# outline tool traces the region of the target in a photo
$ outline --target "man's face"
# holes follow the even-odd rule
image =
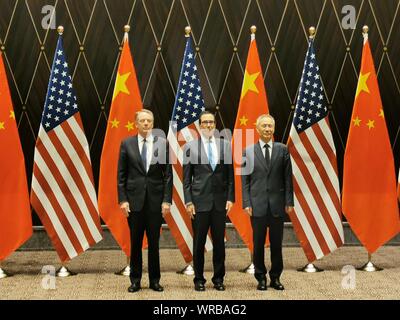
[[[259,133],[261,139],[265,142],[269,142],[273,137],[273,136],[275,129],[275,125],[274,121],[270,118],[268,117],[264,117],[266,118],[262,118],[256,128],[258,133]]]
[[[140,112],[138,115],[137,119],[135,124],[141,136],[145,137],[149,134],[150,134],[154,124],[154,120],[152,116],[149,114],[144,112]]]
[[[215,128],[215,120],[214,115],[210,114],[205,114],[201,117],[200,121],[201,121],[200,125],[201,131],[204,136],[209,138],[209,137],[213,136]]]

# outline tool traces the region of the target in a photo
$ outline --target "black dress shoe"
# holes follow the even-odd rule
[[[257,290],[264,291],[268,290],[267,289],[267,287],[266,280],[261,280],[258,282],[257,289]]]
[[[225,287],[223,283],[216,283],[215,285],[214,283],[214,288],[218,291],[225,291]]]
[[[138,291],[142,288],[141,287],[139,283],[134,283],[128,288],[128,292],[133,293]]]
[[[150,285],[150,288],[155,291],[160,292],[164,291],[164,288],[158,283],[154,283]]]
[[[205,291],[205,287],[204,284],[199,282],[200,283],[195,283],[195,291]]]
[[[272,279],[270,285],[270,286],[276,290],[284,290],[284,286],[280,283],[279,279]]]

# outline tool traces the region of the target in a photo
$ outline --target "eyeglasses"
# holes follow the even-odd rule
[[[205,120],[200,122],[202,123],[200,124],[213,124],[216,122],[213,120]]]

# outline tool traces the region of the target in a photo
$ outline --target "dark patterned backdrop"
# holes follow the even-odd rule
[[[317,26],[315,44],[323,81],[331,110],[330,118],[338,155],[339,173],[341,177],[344,152],[360,64],[362,44],[361,28],[366,23],[370,28],[369,35],[378,76],[388,128],[397,166],[400,159],[399,131],[400,127],[400,0],[0,0],[0,43],[4,56],[27,167],[28,177],[30,185],[35,139],[37,134],[57,37],[57,31],[42,29],[42,6],[51,5],[56,7],[56,24],[65,26],[64,44],[71,70],[85,129],[90,145],[94,174],[97,185],[100,158],[122,39],[124,24],[131,24],[130,41],[143,101],[155,112],[155,125],[166,130],[172,110],[184,46],[184,26],[191,25],[195,44],[198,49],[197,61],[207,107],[215,110],[219,107],[218,118],[220,127],[233,128],[237,110],[249,42],[249,28],[253,23],[258,27],[257,40],[271,112],[276,118],[276,140],[287,142],[292,115],[307,45],[308,26]],[[357,21],[356,30],[341,28],[342,8],[345,4],[355,6]],[[35,224],[41,223],[35,218]]]

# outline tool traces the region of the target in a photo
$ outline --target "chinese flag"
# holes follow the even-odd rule
[[[8,256],[22,245],[32,234],[32,225],[29,196],[26,175],[24,158],[19,138],[18,130],[12,103],[3,61],[1,53],[0,54],[0,151],[1,149],[0,181],[0,262]]]
[[[109,228],[115,239],[127,256],[130,256],[130,233],[128,223],[119,206],[117,191],[117,174],[119,154],[121,141],[128,137],[137,133],[135,125],[135,113],[142,109],[142,102],[132,57],[129,46],[127,33],[126,32],[116,79],[103,147],[100,165],[99,190],[98,201],[100,215]],[[143,246],[146,247],[145,240]]]
[[[368,251],[371,254],[400,231],[400,224],[397,199],[396,182],[394,161],[386,125],[377,79],[367,35],[365,34],[361,66],[344,159],[344,170],[342,200],[343,212],[355,234]]]
[[[248,146],[257,142],[259,137],[255,127],[256,119],[262,114],[268,113],[268,105],[263,76],[261,67],[255,38],[255,34],[252,34],[246,65],[239,106],[234,129],[232,147],[234,159],[235,181],[235,203],[229,214],[229,218],[234,225],[242,239],[252,253],[253,251],[253,238],[251,222],[249,217],[242,207],[242,201],[241,168],[240,164],[243,150]]]

